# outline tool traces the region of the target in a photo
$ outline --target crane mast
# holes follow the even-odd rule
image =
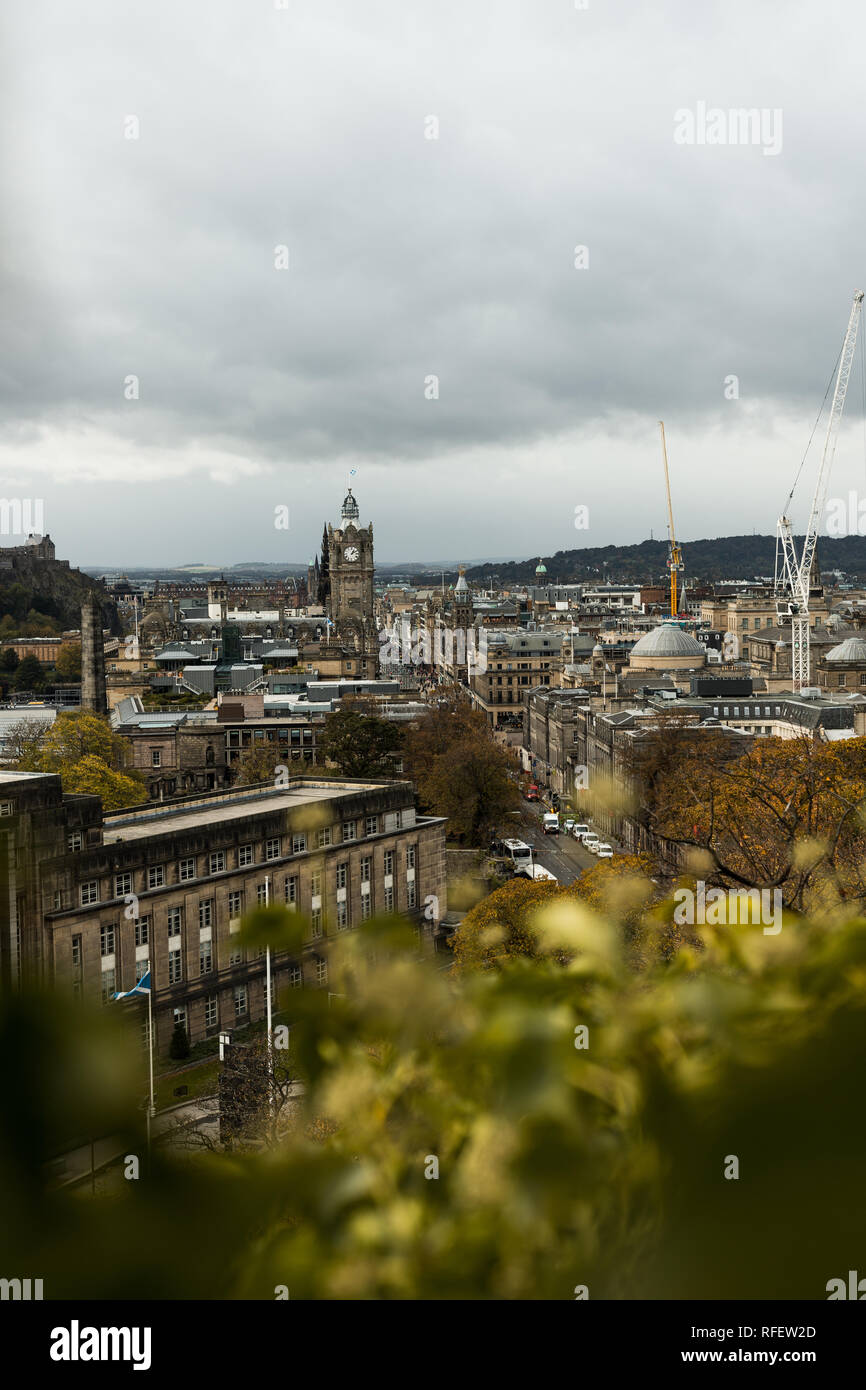
[[[670,573],[670,614],[672,618],[678,617],[678,574],[682,572],[684,568],[680,549],[676,541],[670,487],[668,462],[664,426],[663,422],[659,421],[663,454],[668,513],[669,545],[669,557],[668,566]]]
[[[811,568],[815,553],[818,531],[825,508],[831,468],[853,360],[864,292],[857,290],[854,296],[838,368],[825,441],[801,557],[797,557],[790,518],[785,513],[777,521],[775,584],[777,613],[780,624],[790,618],[792,631],[792,680],[794,692],[798,692],[810,685],[810,633],[809,612]]]

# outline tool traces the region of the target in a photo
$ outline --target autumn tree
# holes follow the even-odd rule
[[[540,906],[557,900],[577,898],[577,885],[560,886],[550,882],[535,882],[523,877],[516,877],[511,881],[487,896],[467,913],[454,935],[452,943],[455,961],[461,969],[489,969],[506,960],[522,957],[534,959],[543,954],[534,920]]]
[[[482,736],[472,733],[457,741],[433,760],[428,769],[419,775],[418,789],[421,799],[435,814],[448,818],[448,831],[466,845],[486,845],[498,826],[510,812],[520,807],[519,790],[512,776],[512,763],[508,753],[486,733]]]
[[[640,824],[657,833],[664,833],[661,829],[672,783],[683,768],[720,767],[743,754],[747,738],[738,732],[703,726],[686,713],[675,709],[661,710],[636,731],[636,736],[625,745],[619,768],[624,784],[622,790],[630,794],[630,808]]]
[[[85,756],[96,756],[115,769],[123,768],[128,760],[128,743],[122,736],[114,732],[107,717],[88,710],[62,711],[44,733],[39,756],[41,770],[58,771]]]
[[[274,782],[279,768],[286,769],[289,752],[285,745],[274,742],[262,741],[254,744],[243,752],[235,765],[237,769],[235,782],[240,785],[249,785],[265,782]]]
[[[417,783],[437,758],[463,739],[471,736],[482,738],[489,735],[487,721],[481,713],[473,709],[459,687],[445,688],[439,700],[416,726],[408,732],[405,739],[403,759],[405,772]]]
[[[658,767],[647,808],[652,829],[669,840],[695,852],[704,879],[724,885],[782,889],[786,904],[800,910],[827,896],[866,900],[866,738],[850,739],[827,745],[805,736],[789,740],[760,739],[738,756],[710,741],[684,740],[677,754]]]
[[[37,770],[39,765],[39,756],[46,730],[46,725],[41,718],[37,721],[23,718],[9,728],[5,736],[6,757],[12,765],[23,770]]]
[[[473,709],[457,687],[453,687],[406,736],[404,747],[404,768],[416,785],[420,801],[431,813],[449,818],[449,834],[470,845],[486,844],[501,821],[520,806],[519,792],[513,776],[514,764],[508,752],[494,741],[484,716]]]
[[[105,811],[138,804],[146,799],[146,789],[140,775],[127,769],[129,751],[127,742],[112,730],[108,718],[86,710],[60,712],[53,724],[31,736],[24,733],[17,739],[15,764],[19,769],[60,774],[64,792],[101,795]]]
[[[647,910],[663,895],[652,879],[650,857],[618,855],[592,866],[570,885],[533,881],[520,875],[486,897],[467,913],[454,935],[452,946],[456,963],[460,970],[491,969],[516,958],[551,959],[565,965],[573,954],[567,941],[546,935],[540,929],[541,909],[579,904],[617,924],[624,948],[628,948],[636,965],[670,952],[653,920],[646,921]]]
[[[401,744],[401,733],[393,722],[359,714],[351,710],[340,710],[328,715],[318,742],[318,749],[320,757],[334,764],[344,776],[361,778],[365,777],[380,778],[394,775],[393,764],[394,756]]]
[[[12,687],[17,691],[40,691],[44,688],[45,680],[44,667],[34,655],[27,655],[21,660],[16,669]]]
[[[100,796],[105,812],[140,804],[147,799],[146,787],[138,774],[126,774],[112,768],[102,759],[92,754],[88,754],[73,763],[52,769],[60,772],[64,792],[96,795]]]
[[[55,674],[60,681],[81,682],[81,643],[70,643],[62,647],[55,663]]]

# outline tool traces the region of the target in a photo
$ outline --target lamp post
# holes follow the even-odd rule
[[[267,1040],[268,1086],[270,1110],[274,1110],[273,1062],[272,994],[270,947],[268,942],[266,948],[266,996]],[[265,876],[265,907],[269,906],[269,893],[270,875]]]

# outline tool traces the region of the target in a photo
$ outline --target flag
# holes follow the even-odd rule
[[[113,995],[113,999],[117,1000],[130,997],[140,994],[145,995],[150,995],[151,991],[151,972],[149,968],[148,970],[137,984],[131,990],[124,992],[118,992]]]

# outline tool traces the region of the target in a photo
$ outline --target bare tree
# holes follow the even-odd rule
[[[274,1047],[270,1061],[266,1038],[258,1037],[248,1044],[232,1043],[220,1070],[218,1094],[201,1099],[198,1104],[199,1114],[192,1120],[177,1119],[171,1131],[172,1142],[184,1148],[216,1152],[274,1147],[289,1130],[297,1099],[296,1093],[297,1081],[293,1076],[281,1049]]]

